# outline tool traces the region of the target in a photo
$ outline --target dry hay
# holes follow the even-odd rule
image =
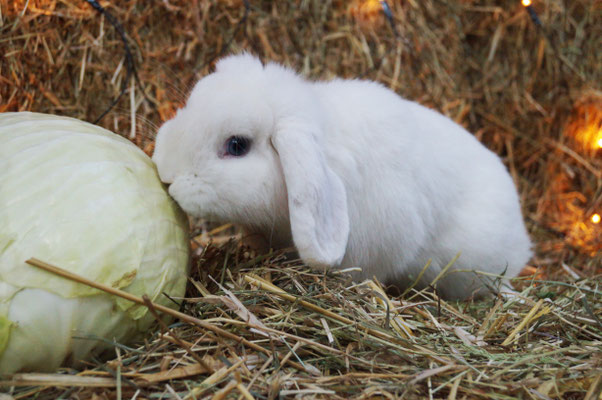
[[[519,187],[531,234],[537,243],[537,254],[516,287],[523,291],[520,301],[495,298],[478,302],[448,303],[429,292],[409,292],[400,297],[381,293],[377,283],[352,284],[343,276],[318,274],[279,253],[256,256],[229,239],[230,226],[210,231],[211,225],[200,224],[193,237],[195,252],[191,283],[181,311],[219,327],[223,332],[180,323],[149,333],[142,345],[132,348],[116,344],[113,360],[92,362],[85,370],[46,375],[26,374],[3,378],[3,390],[14,398],[274,398],[279,397],[352,398],[599,398],[602,387],[602,303],[601,299],[602,227],[590,220],[595,213],[602,214],[602,152],[594,143],[600,131],[602,69],[600,1],[536,1],[534,6],[544,25],[538,29],[518,1],[420,0],[390,1],[397,37],[382,14],[364,1],[252,1],[246,23],[238,25],[245,13],[242,1],[129,1],[102,3],[122,23],[129,38],[144,93],[128,81],[128,92],[100,124],[127,137],[134,132],[133,141],[150,154],[156,128],[182,105],[194,81],[210,71],[217,56],[246,49],[266,59],[286,63],[312,78],[363,77],[380,81],[405,96],[441,111],[466,127],[504,159]],[[94,121],[118,94],[125,76],[123,45],[113,27],[83,1],[35,0],[0,0],[0,111],[28,110],[58,114]],[[286,292],[284,297],[258,281],[257,276]]]
[[[209,246],[197,260],[183,312],[201,320],[202,326],[177,323],[148,337],[144,345],[132,349],[116,343],[116,357],[111,361],[93,364],[82,372],[65,370],[64,374],[18,374],[4,380],[3,385],[27,385],[12,388],[14,398],[55,398],[61,395],[72,398],[188,398],[225,398],[273,398],[277,397],[356,398],[380,397],[391,398],[516,398],[583,398],[588,390],[595,394],[600,388],[602,326],[599,320],[600,290],[595,282],[587,280],[554,283],[525,281],[527,288],[519,298],[508,300],[497,298],[475,303],[448,303],[426,292],[408,294],[402,300],[389,297],[373,282],[353,284],[341,276],[324,276],[279,255],[252,257],[233,241],[220,247]]]

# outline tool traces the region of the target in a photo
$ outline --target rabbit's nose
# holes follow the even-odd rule
[[[159,167],[157,168],[159,176],[159,177],[162,183],[169,185],[173,183],[174,179],[174,178],[173,174],[167,172],[165,169]]]
[[[168,186],[172,184],[174,179],[170,176],[171,177],[166,177],[165,175],[161,175],[161,173],[159,173],[159,177],[162,183],[166,184]]]
[[[155,164],[159,177],[160,181],[165,184],[169,184],[173,183],[175,174],[172,172],[172,168],[168,168],[168,164],[160,158],[153,156],[152,160]]]

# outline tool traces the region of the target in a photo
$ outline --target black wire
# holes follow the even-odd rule
[[[219,53],[217,53],[202,65],[199,70],[202,71],[206,66],[211,64],[218,58],[224,55],[228,50],[239,31],[243,25],[247,21],[250,10],[250,4],[248,0],[243,0],[244,8],[244,12],[243,16],[239,21],[236,26],[232,34],[232,35],[223,47]]]
[[[536,12],[531,5],[525,6],[525,7],[531,19],[536,26],[543,29],[543,25]]]
[[[388,1],[383,0],[381,1],[380,1],[383,11],[384,14],[396,38],[400,37],[399,33],[397,30],[393,15],[391,10],[387,2]]]
[[[101,121],[103,117],[109,113],[111,109],[115,106],[125,93],[128,83],[133,75],[136,82],[146,100],[150,103],[154,105],[155,103],[147,97],[143,87],[138,76],[133,57],[123,28],[119,21],[95,0],[86,0],[88,4],[101,14],[105,16],[109,22],[117,31],[124,45],[126,65],[126,76],[121,85],[120,93],[111,103],[107,108],[94,122],[94,125]],[[248,0],[243,0],[244,6],[244,15],[237,24],[231,37],[222,48],[221,51],[205,62],[201,69],[210,64],[216,59],[224,55],[229,48],[241,28],[247,21],[250,9],[250,4]]]
[[[106,17],[109,22],[113,26],[120,36],[124,46],[126,65],[126,77],[122,82],[119,95],[114,99],[108,107],[93,123],[96,124],[101,121],[103,117],[109,113],[112,108],[116,105],[126,91],[128,83],[133,75],[136,82],[146,100],[153,104],[154,104],[146,95],[138,76],[135,65],[133,56],[129,47],[124,29],[117,19],[111,14],[95,0],[86,0],[95,10]]]
[[[220,57],[225,54],[225,53],[228,49],[236,36],[241,27],[246,23],[250,9],[250,4],[248,0],[243,0],[244,6],[244,12],[243,16],[239,22],[237,24],[231,37],[224,47],[222,49],[219,54]]]
[[[407,48],[411,49],[413,47],[409,41],[399,33],[392,11],[387,1],[381,0],[380,3],[383,13],[394,35],[396,41],[401,41]],[[369,73],[379,69],[387,55],[387,53],[380,57],[377,61],[372,67],[366,70],[359,75],[358,78],[362,79]]]

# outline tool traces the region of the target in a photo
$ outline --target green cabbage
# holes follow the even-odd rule
[[[129,141],[100,127],[74,119],[34,113],[0,113],[0,374],[24,370],[49,371],[65,364],[72,364],[106,348],[106,340],[127,341],[150,326],[153,319],[144,307],[26,265],[25,260],[35,257],[95,281],[139,295],[146,294],[155,302],[169,306],[175,305],[161,293],[176,297],[184,295],[188,260],[187,220],[184,214],[167,194],[149,157]]]

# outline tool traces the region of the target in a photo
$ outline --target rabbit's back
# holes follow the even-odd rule
[[[396,283],[415,278],[430,258],[434,262],[422,281],[427,284],[460,251],[461,255],[455,265],[456,269],[475,269],[514,277],[531,257],[530,243],[522,218],[518,196],[513,181],[499,157],[479,143],[474,136],[448,118],[416,103],[405,100],[373,81],[336,81],[315,84],[315,89],[326,117],[325,139],[330,166],[343,179],[347,192],[351,231],[343,266],[362,266],[365,272],[360,277],[385,276]],[[448,297],[465,297],[466,289],[480,286],[479,277],[455,273],[445,278],[440,286]]]

